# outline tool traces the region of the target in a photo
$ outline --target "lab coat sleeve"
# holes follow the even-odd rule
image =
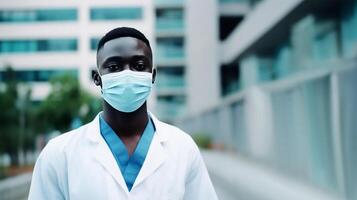
[[[58,171],[55,167],[59,167],[54,161],[57,159],[59,159],[57,155],[54,154],[54,150],[52,146],[50,141],[42,151],[38,159],[37,160],[34,168],[28,200],[63,200],[65,199],[59,183],[59,175]]]
[[[210,179],[208,172],[198,148],[196,145],[194,145],[191,164],[186,181],[184,200],[216,200],[218,199],[215,191]]]

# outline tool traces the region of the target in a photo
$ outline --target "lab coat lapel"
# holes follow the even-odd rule
[[[120,170],[118,165],[108,147],[107,148],[107,144],[105,143],[99,142],[102,144],[98,144],[98,145],[95,152],[95,158],[97,162],[102,165],[107,172],[112,175],[112,176],[115,180],[122,188],[125,192],[128,192],[128,190],[123,177]]]
[[[162,143],[158,134],[154,134],[150,147],[145,160],[141,169],[134,183],[133,188],[142,182],[159,168],[164,162],[167,156],[162,145]]]
[[[163,144],[168,139],[166,133],[165,129],[162,123],[151,113],[149,113],[153,121],[156,130],[149,148],[146,158],[140,171],[133,185],[132,190],[137,185],[144,181],[148,177],[158,169],[164,162],[167,157]],[[99,126],[99,113],[95,119],[90,123],[86,134],[88,138],[93,144],[93,145],[97,145],[95,150],[93,154],[96,161],[102,165],[112,176],[115,180],[127,194],[129,193],[128,189],[126,185],[123,177],[112,153],[102,137],[100,133]]]
[[[86,133],[88,137],[91,141],[94,146],[94,150],[93,155],[95,159],[114,179],[121,187],[127,194],[129,192],[122,175],[118,165],[108,146],[102,137],[100,133],[99,124],[99,114],[90,124],[88,128]]]

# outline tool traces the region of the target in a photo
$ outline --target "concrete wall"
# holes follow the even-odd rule
[[[186,39],[187,65],[186,71],[188,102],[188,108],[189,113],[197,113],[208,107],[218,103],[220,94],[219,83],[219,75],[218,48],[218,5],[216,0],[200,0],[198,1],[186,1],[186,11],[187,35]]]

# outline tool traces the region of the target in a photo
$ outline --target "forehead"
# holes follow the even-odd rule
[[[117,56],[124,57],[129,57],[137,55],[141,55],[150,58],[150,48],[142,41],[138,39],[130,37],[120,37],[122,38],[117,38],[106,42],[103,46],[98,52],[97,54],[97,58],[98,64],[102,62],[111,57]]]

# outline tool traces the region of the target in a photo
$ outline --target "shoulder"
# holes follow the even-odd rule
[[[156,128],[163,134],[166,139],[174,139],[180,141],[178,142],[183,142],[191,145],[195,144],[191,136],[187,133],[181,129],[175,126],[156,119],[155,124]]]
[[[61,160],[66,153],[68,151],[79,142],[81,141],[87,129],[89,124],[87,124],[75,129],[64,133],[49,140],[49,141],[41,152],[38,159],[44,161],[52,162],[51,160],[57,161]]]
[[[88,124],[82,126],[77,129],[72,130],[68,132],[66,132],[50,140],[48,144],[49,146],[59,150],[64,150],[67,146],[72,144],[73,143],[74,143],[82,138],[88,127]]]
[[[155,124],[159,135],[160,134],[167,142],[168,146],[177,150],[181,152],[181,154],[184,153],[191,155],[195,155],[199,154],[199,150],[198,147],[190,135],[184,131],[177,127],[158,120],[156,118]]]

